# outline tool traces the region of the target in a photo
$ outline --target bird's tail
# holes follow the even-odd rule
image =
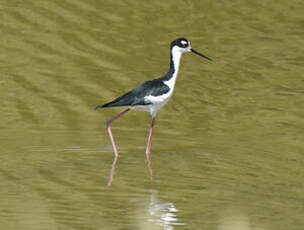
[[[99,105],[91,108],[92,110],[96,110],[102,108],[110,107],[114,107],[125,106],[122,104],[116,102],[120,102],[120,98],[119,98],[115,100],[102,105]]]
[[[96,110],[101,108],[112,107],[116,107],[121,105],[116,105],[116,100],[115,100],[113,101],[112,101],[108,103],[101,105],[96,106],[91,108],[92,110]]]
[[[102,108],[104,108],[104,105],[97,105],[99,106],[91,107],[91,110],[96,110]]]

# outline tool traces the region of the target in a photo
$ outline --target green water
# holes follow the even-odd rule
[[[79,230],[100,229],[146,229],[287,230],[304,229],[304,82],[303,78],[304,64],[304,2],[299,0],[233,1],[156,1],[64,0],[38,1],[0,0],[0,185],[0,229],[10,230],[23,229],[75,229]],[[156,120],[151,152],[152,181],[145,156],[145,150],[151,118],[148,113],[132,111],[114,123],[112,127],[120,155],[116,168],[111,169],[114,155],[105,125],[107,120],[122,110],[118,109],[91,111],[90,107],[110,101],[143,81],[161,76],[167,71],[169,63],[169,43],[179,37],[187,37],[194,48],[212,58],[212,63],[192,54],[184,54],[175,90],[170,102],[159,111]],[[106,187],[112,170],[112,186]]]

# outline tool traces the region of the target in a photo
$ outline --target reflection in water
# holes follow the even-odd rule
[[[116,164],[118,160],[118,156],[116,154],[114,160],[115,161],[113,161],[111,170],[109,178],[107,185],[109,188],[112,184],[115,171]]]
[[[177,214],[178,210],[174,205],[173,203],[160,200],[158,197],[158,193],[155,189],[151,189],[150,192],[151,193],[150,198],[149,204],[144,208],[148,210],[147,211],[148,216],[144,218],[144,220],[154,224],[164,229],[165,230],[172,230],[174,229],[174,225],[184,225],[184,223],[178,221]],[[114,177],[116,165],[118,161],[119,156],[115,156],[113,161],[112,166],[110,173],[109,178],[107,185],[109,187],[112,185]],[[147,155],[147,165],[149,170],[151,181],[153,181],[153,173],[151,163],[151,159],[149,155]]]
[[[107,185],[109,188],[112,184],[113,180],[116,166],[118,159],[118,155],[115,155],[112,165],[112,167],[110,173],[110,174]],[[151,160],[150,155],[147,155],[147,162],[149,163],[147,163],[149,170],[151,181],[153,181],[153,173],[151,164]]]
[[[184,223],[180,222],[177,217],[177,214],[178,210],[174,205],[173,203],[160,200],[158,197],[158,193],[155,189],[151,189],[150,192],[150,199],[149,204],[144,208],[148,210],[147,211],[148,216],[143,219],[160,227],[165,230],[173,230],[175,225],[184,225]],[[110,173],[109,178],[107,185],[109,187],[112,185],[114,177],[116,165],[118,161],[119,156],[115,156],[113,161],[112,166]],[[151,165],[151,160],[150,156],[147,155],[147,164],[149,169],[151,181],[153,181],[153,173]]]
[[[248,217],[243,213],[238,210],[234,210],[228,209],[228,210],[221,214],[220,223],[218,229],[221,230],[248,230],[252,229],[250,226],[250,221]]]
[[[151,163],[150,153],[149,155],[146,155],[147,159],[147,163],[150,175],[151,181],[153,181],[153,173]]]
[[[148,206],[148,210],[149,214],[148,221],[153,223],[159,226],[163,227],[164,230],[173,230],[175,225],[184,225],[184,223],[180,222],[177,217],[177,214],[178,210],[174,205],[173,203],[160,200],[158,197],[158,194],[156,190],[152,189],[151,190],[150,202]]]
[[[152,151],[153,183],[160,182],[157,186],[159,198],[169,201],[178,200],[182,192],[184,202],[174,203],[179,210],[178,217],[188,226],[175,226],[174,228],[225,230],[251,229],[268,230],[303,229],[304,171],[304,117],[303,54],[304,50],[303,27],[303,1],[297,0],[283,1],[141,1],[81,0],[32,1],[2,0],[0,4],[1,12],[0,73],[0,229],[10,230],[21,229],[141,229],[164,228],[146,220],[151,217],[147,210],[150,199],[149,175],[142,175],[148,168],[136,155],[130,154],[125,162],[101,154],[99,150],[104,147],[107,133],[100,130],[102,123],[112,112],[93,113],[88,107],[111,98],[143,81],[163,73],[168,58],[167,43],[182,34],[194,41],[194,45],[214,54],[217,61],[213,64],[203,64],[193,56],[186,58],[173,100],[161,112],[161,128],[157,129],[157,145]],[[144,148],[132,146],[134,142],[143,144],[148,130],[143,126],[124,139],[124,148],[144,153]],[[131,118],[121,120],[120,135],[127,135],[131,128],[148,121],[148,115],[133,113]],[[151,228],[132,228],[133,209],[138,202],[141,206],[139,220]],[[122,172],[123,176],[117,181],[119,163],[126,163],[132,170]],[[239,205],[245,214],[230,211],[221,215],[217,213]],[[104,189],[109,178],[109,185],[122,182],[114,189]],[[66,146],[80,146],[79,150],[67,150]],[[170,196],[164,199],[162,191]],[[105,154],[111,152],[104,148]],[[177,23],[181,18],[184,23]]]

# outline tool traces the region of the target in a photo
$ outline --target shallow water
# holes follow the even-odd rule
[[[0,171],[0,229],[198,229],[243,230],[262,229],[269,230],[302,229],[304,222],[304,166],[304,91],[303,70],[304,32],[303,1],[296,0],[288,1],[180,1],[114,1],[72,0],[36,1],[1,0],[0,77],[0,148],[1,152]],[[105,126],[106,120],[118,113],[120,109],[90,111],[90,107],[110,101],[145,80],[161,76],[168,69],[169,43],[180,36],[190,39],[192,46],[213,59],[212,63],[191,54],[184,54],[174,96],[157,115],[152,145],[150,170],[144,154],[151,119],[148,113],[133,111],[113,123],[113,132],[121,156],[113,168],[114,156]],[[112,175],[112,187],[106,186]]]

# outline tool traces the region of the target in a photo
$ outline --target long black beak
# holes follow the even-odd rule
[[[190,50],[192,50],[190,51],[196,54],[209,60],[212,61],[212,59],[208,57],[203,54],[202,54],[195,50],[191,48]]]

